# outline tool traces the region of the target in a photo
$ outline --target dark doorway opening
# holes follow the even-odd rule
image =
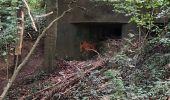
[[[95,22],[84,22],[80,23],[74,23],[75,27],[76,25],[77,32],[78,34],[77,35],[81,37],[83,39],[87,39],[87,40],[96,42],[103,41],[109,39],[120,39],[122,35],[122,24],[120,23],[107,23],[103,22],[99,23]]]
[[[78,23],[73,23],[76,28],[77,32],[77,36],[79,37],[80,49],[82,49],[81,47],[83,47],[80,45],[84,43],[86,47],[91,49],[90,47],[92,47],[93,50],[95,45],[95,50],[99,52],[100,54],[100,50],[99,50],[101,47],[100,43],[109,39],[121,39],[122,35],[122,28],[123,24],[121,23],[111,23],[99,22],[101,23],[97,22],[82,22]],[[91,57],[95,55],[97,53],[89,53],[88,51],[88,56]],[[83,50],[79,50],[81,51]]]

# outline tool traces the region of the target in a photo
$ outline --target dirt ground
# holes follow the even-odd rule
[[[8,100],[18,100],[18,98],[22,98],[22,96],[29,95],[30,93],[30,91],[32,91],[37,87],[43,87],[38,85],[51,84],[55,84],[62,81],[67,78],[74,74],[76,74],[78,69],[84,69],[84,70],[94,67],[102,65],[102,60],[98,59],[89,60],[83,61],[67,61],[60,59],[56,59],[56,66],[58,66],[58,69],[53,73],[49,76],[43,76],[43,79],[40,79],[36,80],[36,78],[38,77],[34,77],[37,71],[41,66],[43,61],[43,46],[41,43],[36,49],[35,51],[29,60],[29,62],[23,67],[14,83],[9,92]],[[0,74],[0,93],[2,93],[3,89],[7,82],[7,72],[5,67],[6,63],[5,63],[2,58],[0,61],[0,69],[1,67]],[[24,41],[23,48],[22,53],[23,51],[22,58],[23,59],[29,51],[32,46],[34,42],[32,41]],[[13,61],[13,56],[9,56],[10,64],[11,66]],[[35,80],[31,80],[34,78]],[[77,66],[79,67],[76,67]]]
[[[18,76],[17,77],[16,81],[19,81],[26,77],[28,77],[28,76],[33,74],[36,70],[36,69],[40,67],[42,62],[42,51],[43,53],[42,49],[43,50],[41,45],[39,45],[36,49],[29,61],[23,68],[20,72]],[[7,78],[7,67],[6,67],[7,65],[3,57],[2,59],[1,57],[0,62],[0,93],[2,93],[3,89],[3,88],[6,84],[8,79]],[[29,51],[32,46],[34,42],[32,41],[24,41],[23,46],[23,51],[22,49],[23,54],[22,55],[22,59],[24,58]],[[13,65],[13,58],[14,58],[11,54],[8,58],[10,59],[8,59],[9,65],[9,67]],[[11,76],[10,73],[9,76]]]

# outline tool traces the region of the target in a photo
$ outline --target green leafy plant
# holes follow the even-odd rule
[[[15,43],[16,37],[16,29],[17,31],[16,25],[17,27],[16,22],[17,19],[16,16],[17,5],[16,7],[17,2],[14,0],[10,1],[12,0],[5,0],[7,1],[1,0],[0,3],[1,8],[0,11],[1,15],[0,22],[0,56],[7,56],[5,55],[9,52],[5,50],[9,49],[7,48],[9,47],[13,47],[9,45],[11,45]]]
[[[120,72],[116,70],[109,70],[105,72],[105,74],[109,79],[109,83],[112,85],[113,89],[111,93],[111,98],[114,100],[118,99],[122,99],[125,98],[125,89],[124,84],[122,80],[122,77],[120,76]]]
[[[16,35],[17,31],[17,14],[16,14],[18,7],[22,5],[22,1],[16,0],[0,0],[0,18],[0,56],[4,56],[8,53],[7,48],[11,50],[13,50],[15,46],[14,47],[15,42],[17,39]],[[25,25],[25,33],[27,37],[29,33],[30,34],[31,34],[34,40],[37,37],[44,26],[44,18],[43,20],[39,19],[37,23],[38,27],[39,27],[39,31],[37,32],[35,32],[32,28],[30,20],[28,14],[26,14],[25,20],[26,18]],[[41,5],[45,2],[42,0],[29,0],[28,2],[30,7],[33,12],[31,13],[38,15],[44,12],[44,7],[46,7]],[[43,22],[43,26],[42,24]]]

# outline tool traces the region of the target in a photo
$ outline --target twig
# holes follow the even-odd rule
[[[11,80],[10,78],[5,88],[4,89],[4,90],[0,97],[0,100],[3,100],[12,84],[16,78],[16,77],[20,71],[22,67],[26,64],[34,51],[42,37],[46,34],[46,31],[50,28],[51,28],[52,25],[61,18],[68,12],[69,12],[74,8],[71,8],[63,12],[60,16],[55,18],[43,31],[38,37],[33,46],[27,55],[22,62],[16,69],[14,72],[14,73],[11,78]]]
[[[32,22],[32,26],[35,30],[36,32],[37,30],[37,26],[36,28],[35,22],[32,15],[31,16],[31,12],[30,7],[29,7],[27,2],[25,1],[27,0],[22,0],[24,3],[28,11],[28,13]]]
[[[36,18],[46,17],[54,13],[53,12],[52,10],[51,12],[50,12],[46,14],[41,15],[37,15]]]
[[[23,99],[23,100],[26,98],[30,97],[34,97],[41,93],[42,92],[49,90],[54,87],[57,86],[62,83],[70,79],[76,75],[74,74],[70,76],[62,81],[58,82],[57,83],[53,85],[38,91],[39,92],[37,92],[33,94],[28,95],[24,98]],[[22,100],[22,99],[21,99],[21,100]]]
[[[39,91],[31,95],[26,96],[23,100],[24,100],[29,97],[34,97],[39,98],[36,96],[40,96],[44,95],[43,100],[49,100],[49,99],[54,93],[58,92],[62,92],[64,93],[70,90],[72,88],[68,87],[73,85],[81,79],[82,79],[82,76],[76,74],[76,73],[74,74],[69,77],[65,79],[61,82],[59,82],[55,84],[54,85]],[[80,72],[84,74],[83,77],[87,76],[90,72],[99,68],[103,65],[104,65],[106,61],[104,60],[102,60],[102,64],[98,66],[95,66],[85,71]],[[41,94],[44,93],[47,91],[48,91],[48,95],[46,94]],[[66,90],[67,87],[71,88]]]
[[[73,85],[81,79],[82,79],[82,77],[75,74],[75,77],[71,80],[70,80],[67,82],[63,82],[63,84],[57,85],[57,86],[52,88],[52,89],[48,94],[46,97],[45,96],[43,100],[49,100],[51,96],[52,98],[53,94],[60,91],[61,92],[66,90],[66,88]],[[91,68],[90,69],[83,72],[82,72],[84,75],[84,77],[88,75],[88,74],[94,70],[99,69],[97,68],[101,67],[101,65],[100,66],[96,66]],[[101,63],[104,64],[106,63],[103,61],[105,63]]]
[[[9,58],[9,56],[8,58],[9,54],[8,47],[6,43],[6,51],[7,53],[5,61],[6,62],[6,66],[7,70],[6,69],[7,73],[7,81],[9,78],[9,60],[8,62]]]
[[[101,58],[102,58],[100,54],[97,50],[91,49],[87,49],[88,51],[92,51],[96,53],[97,53],[98,57]]]

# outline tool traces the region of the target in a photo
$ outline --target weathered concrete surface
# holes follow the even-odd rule
[[[78,59],[81,55],[79,45],[80,47],[80,42],[84,39],[89,39],[89,34],[91,34],[88,29],[87,26],[89,26],[88,24],[94,23],[97,24],[107,23],[107,24],[111,23],[114,24],[113,27],[119,24],[123,25],[122,26],[121,33],[119,34],[123,34],[120,36],[127,36],[125,35],[129,32],[133,33],[137,33],[137,29],[135,26],[135,25],[128,24],[128,22],[129,18],[124,16],[123,14],[118,14],[113,12],[112,10],[112,6],[107,5],[103,4],[99,4],[93,3],[88,0],[79,0],[76,4],[72,4],[71,7],[75,7],[77,5],[85,9],[75,8],[72,11],[66,15],[60,20],[59,21],[58,25],[58,29],[57,49],[56,55],[59,59],[60,58]],[[68,9],[68,5],[70,0],[59,0],[59,14],[60,14],[67,9]],[[83,27],[84,24],[87,27]],[[93,25],[90,26],[93,28]]]

